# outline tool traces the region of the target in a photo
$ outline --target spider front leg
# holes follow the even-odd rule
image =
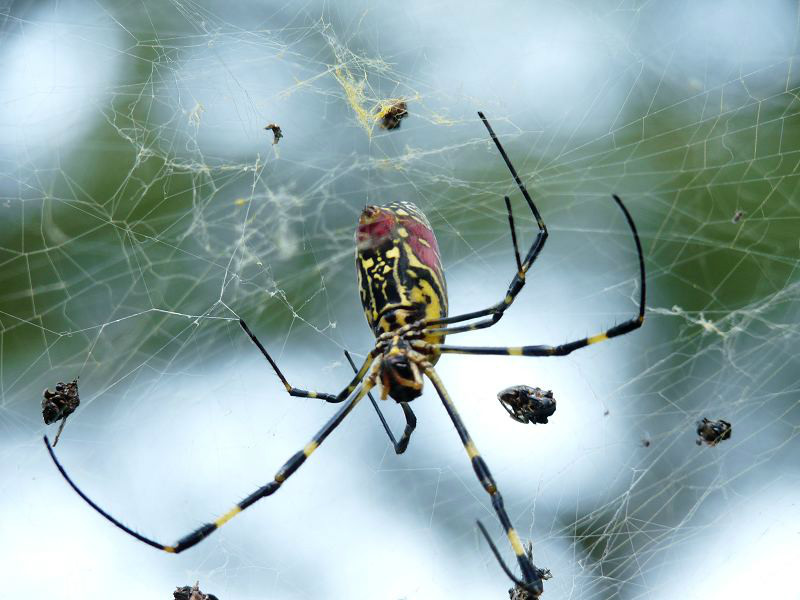
[[[527,253],[525,259],[521,261],[517,244],[517,238],[510,201],[508,197],[504,197],[506,205],[517,267],[517,272],[511,282],[503,300],[486,309],[449,317],[428,322],[427,327],[446,325],[488,316],[488,318],[466,325],[458,327],[426,329],[426,333],[452,334],[490,327],[499,321],[504,313],[513,302],[525,284],[526,274],[543,248],[548,236],[548,231],[539,212],[525,186],[488,121],[482,112],[477,113],[482,120],[527,203],[537,224],[539,231]]]
[[[321,399],[331,403],[338,403],[344,401],[353,391],[366,374],[378,353],[377,349],[373,349],[367,356],[361,368],[357,371],[355,376],[348,385],[337,395],[319,392],[305,390],[291,386],[273,359],[262,344],[252,332],[244,321],[240,319],[239,324],[252,341],[258,348],[269,363],[283,384],[289,396]]]
[[[459,415],[456,408],[439,377],[430,364],[426,364],[423,369],[425,374],[433,384],[453,424],[472,463],[473,468],[479,481],[491,498],[492,505],[504,529],[516,556],[523,577],[522,581],[516,579],[505,565],[495,549],[495,553],[503,568],[515,584],[528,594],[530,598],[537,598],[543,592],[542,575],[547,572],[536,567],[526,552],[518,535],[513,526],[504,506],[503,499],[491,474],[487,465],[478,451]],[[479,522],[480,527],[488,538],[484,528]]]
[[[623,212],[634,239],[638,256],[640,283],[640,293],[638,315],[603,332],[592,336],[554,346],[550,345],[537,345],[513,347],[471,347],[428,344],[424,346],[418,345],[421,350],[428,352],[487,355],[536,356],[564,356],[580,348],[626,334],[641,327],[644,321],[646,298],[646,285],[644,259],[640,239],[631,215],[618,196],[614,195],[613,199]]]
[[[377,413],[387,435],[393,446],[397,455],[404,453],[409,443],[412,434],[416,427],[417,421],[416,416],[406,402],[399,403],[404,413],[406,425],[399,443],[395,438],[376,401],[370,391],[368,395],[374,408]],[[354,371],[358,371],[348,351],[344,351],[346,357]]]
[[[315,434],[302,450],[295,453],[276,473],[272,481],[262,486],[242,500],[227,512],[212,522],[207,523],[180,539],[172,545],[167,545],[144,536],[133,530],[111,515],[92,500],[74,483],[58,460],[46,435],[44,439],[48,452],[62,476],[78,495],[103,517],[117,527],[138,540],[155,548],[170,553],[179,553],[192,547],[207,537],[235,516],[259,500],[275,493],[338,426],[375,384],[381,362],[379,360],[357,394],[348,402]]]

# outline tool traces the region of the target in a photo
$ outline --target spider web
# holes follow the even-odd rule
[[[532,241],[536,228],[475,111],[486,111],[552,232],[521,296],[497,327],[452,338],[452,343],[482,345],[558,343],[596,333],[635,314],[638,283],[633,239],[609,195],[619,193],[635,218],[646,254],[648,305],[644,329],[560,359],[447,356],[436,365],[502,491],[520,536],[533,542],[535,563],[553,571],[544,598],[606,599],[735,596],[755,585],[764,596],[786,597],[797,556],[798,428],[800,97],[796,2],[598,2],[477,5],[249,2],[13,3],[2,9],[0,151],[0,485],[3,588],[14,598],[168,597],[175,587],[193,584],[224,599],[505,597],[508,583],[473,523],[484,520],[508,561],[513,557],[432,386],[413,405],[420,424],[405,455],[394,456],[370,406],[361,405],[278,494],[254,506],[195,548],[175,557],[158,553],[117,531],[79,500],[58,476],[41,443],[40,390],[79,376],[82,405],[68,421],[57,452],[74,478],[95,501],[144,534],[169,544],[264,484],[336,409],[317,401],[290,398],[236,323],[244,317],[296,386],[336,393],[352,375],[342,349],[363,357],[373,341],[361,315],[352,263],[354,225],[363,204],[411,199],[429,215],[442,249],[453,315],[499,301],[515,268],[502,195],[511,194],[523,247]],[[547,426],[511,422],[495,400],[498,390],[517,383],[553,389],[559,409]],[[733,437],[714,448],[695,446],[695,422],[704,417],[732,422]],[[396,132],[380,129],[380,115],[402,98],[411,113]],[[396,432],[402,431],[399,409],[392,402],[381,404]],[[275,145],[267,123],[277,123],[285,136]]]

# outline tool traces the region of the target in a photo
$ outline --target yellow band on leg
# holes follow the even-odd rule
[[[515,530],[512,528],[508,530],[507,535],[510,542],[514,551],[517,556],[525,556],[525,551],[518,535]]]
[[[239,506],[236,506],[220,517],[214,522],[217,527],[220,527],[232,518],[242,510]]]
[[[468,440],[466,444],[465,443],[465,448],[470,459],[475,457],[480,455],[472,440]]]
[[[587,344],[591,345],[592,344],[599,342],[605,341],[609,339],[606,333],[602,333],[604,334],[599,334],[589,338],[587,338]]]
[[[304,447],[303,452],[306,457],[308,457],[317,449],[319,445],[317,441],[311,441]]]

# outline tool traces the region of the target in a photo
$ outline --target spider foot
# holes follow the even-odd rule
[[[549,569],[538,569],[533,562],[533,547],[530,541],[526,544],[524,557],[518,557],[524,573],[528,573],[524,581],[517,578],[511,571],[505,563],[482,523],[478,519],[477,524],[499,564],[508,577],[514,582],[514,587],[509,589],[509,600],[534,600],[540,597],[543,592],[543,581],[551,579],[552,575]]]
[[[517,585],[509,589],[509,596],[510,600],[533,600],[537,598],[541,595],[541,585],[537,588],[530,586]]]
[[[513,419],[521,423],[537,423],[544,424],[548,423],[548,418],[552,416],[556,410],[556,401],[551,390],[546,391],[538,387],[531,387],[523,385],[517,385],[504,389],[498,393],[498,399],[502,405]]]
[[[528,582],[516,581],[514,587],[509,589],[509,596],[510,600],[534,600],[540,597],[543,592],[543,582],[552,578],[552,575],[549,569],[539,569],[531,562],[531,566],[536,575],[537,579],[532,582]],[[532,548],[530,544],[525,549],[530,562],[532,553]]]
[[[527,583],[519,581],[513,587],[508,590],[510,600],[535,600],[539,598],[543,592],[543,582],[552,578],[552,575],[548,569],[539,569],[533,566],[538,578],[536,581]]]

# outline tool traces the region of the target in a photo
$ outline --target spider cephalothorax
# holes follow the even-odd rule
[[[397,338],[384,352],[381,360],[380,375],[382,390],[382,399],[386,399],[387,395],[391,397],[398,402],[409,402],[420,396],[423,390],[423,380],[420,365],[420,357],[417,352],[412,352],[408,343],[404,338]]]

